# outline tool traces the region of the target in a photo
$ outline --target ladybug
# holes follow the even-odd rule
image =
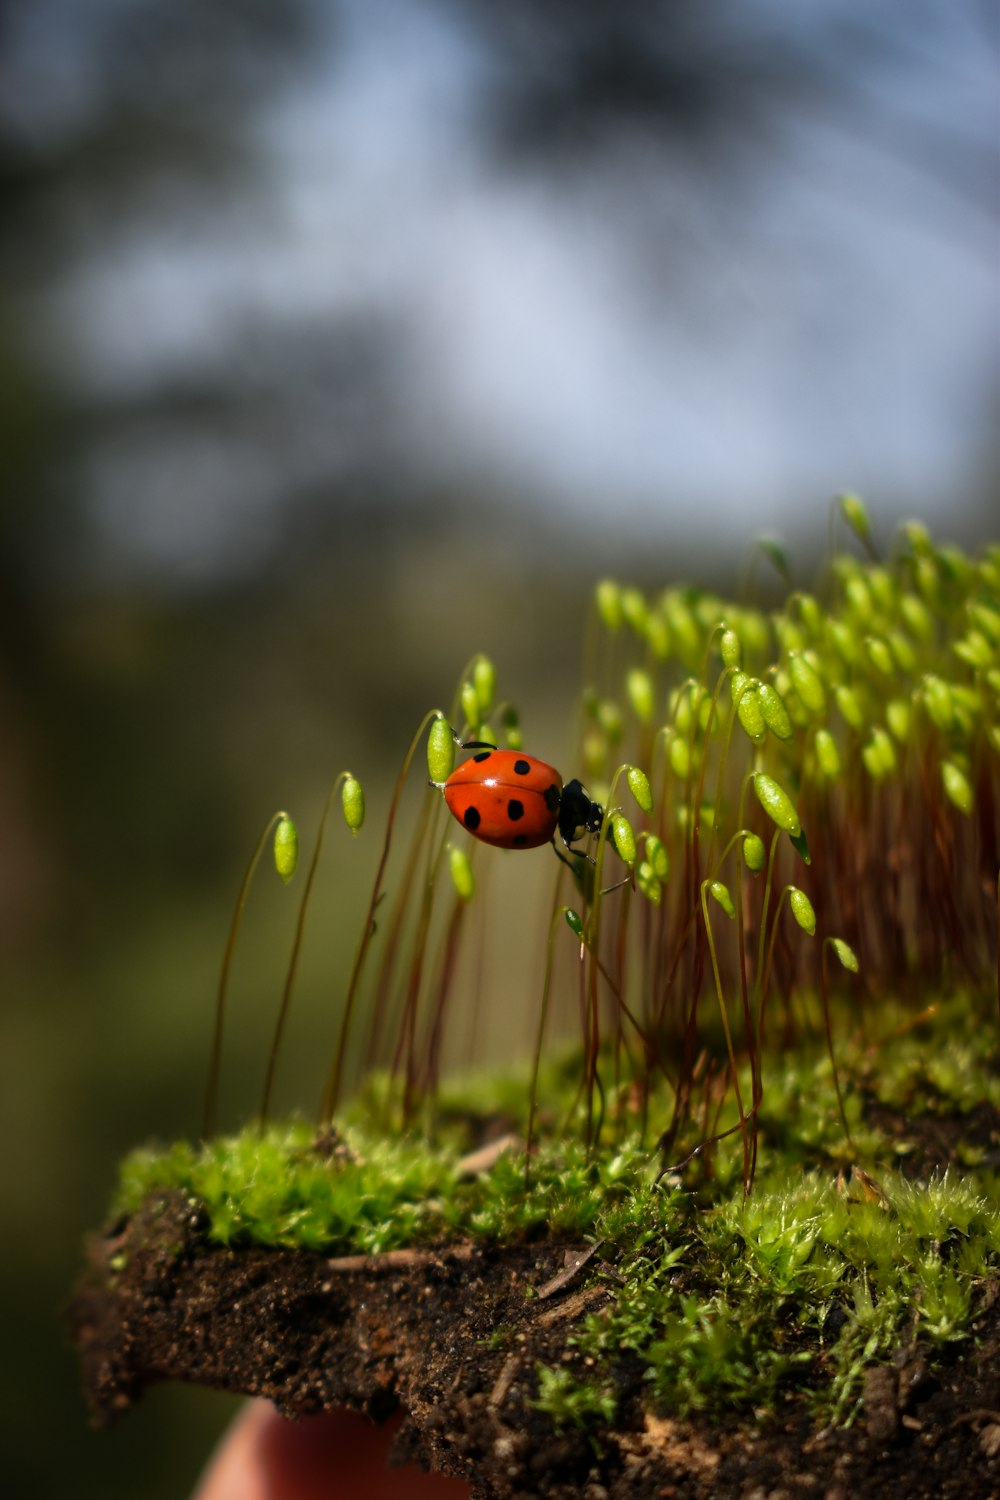
[[[506,849],[534,848],[550,842],[561,861],[574,868],[554,843],[557,831],[565,847],[574,855],[573,842],[587,833],[599,832],[603,821],[603,808],[591,799],[578,779],[564,784],[556,769],[538,758],[474,741],[461,746],[478,752],[455,768],[444,783],[432,783],[441,788],[449,810],[468,832],[484,843]]]

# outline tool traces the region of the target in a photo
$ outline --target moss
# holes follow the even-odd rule
[[[588,1152],[575,1135],[544,1133],[527,1167],[523,1152],[508,1150],[471,1179],[458,1167],[483,1115],[504,1114],[523,1132],[527,1108],[524,1085],[505,1077],[444,1093],[435,1139],[374,1124],[377,1084],[343,1116],[341,1145],[317,1147],[305,1123],[257,1129],[195,1147],[187,1143],[135,1152],[123,1163],[114,1211],[125,1216],[166,1190],[181,1190],[203,1209],[209,1239],[221,1245],[261,1245],[335,1254],[377,1254],[400,1247],[469,1238],[502,1242],[544,1236],[601,1243],[591,1276],[605,1279],[612,1299],[580,1323],[574,1340],[581,1366],[539,1370],[536,1406],[560,1426],[610,1419],[623,1395],[618,1373],[624,1357],[641,1367],[641,1398],[652,1409],[679,1414],[718,1409],[771,1410],[784,1390],[807,1389],[824,1418],[853,1419],[867,1366],[913,1346],[930,1357],[970,1335],[992,1279],[1000,1275],[1000,1224],[995,1175],[987,1168],[908,1175],[920,1140],[862,1124],[863,1096],[885,1109],[903,1100],[915,1130],[923,1110],[939,1122],[950,1108],[962,1144],[963,1111],[992,1086],[982,1062],[991,1042],[964,1024],[961,998],[928,1015],[919,1029],[845,1047],[844,1075],[860,1085],[847,1091],[853,1146],[843,1137],[829,1061],[813,1053],[774,1061],[768,1070],[754,1195],[743,1198],[736,1152],[661,1176],[659,1158],[634,1132],[619,1139],[610,1116],[598,1149]],[[555,1067],[547,1085],[568,1095],[576,1069]],[[990,1155],[970,1137],[965,1155]]]

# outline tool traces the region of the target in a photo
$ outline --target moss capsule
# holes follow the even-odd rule
[[[342,806],[344,818],[348,828],[354,833],[358,832],[363,825],[365,814],[365,803],[363,790],[359,781],[354,777],[350,775],[345,778],[342,789]]]
[[[813,665],[802,652],[792,652],[789,657],[789,670],[792,683],[804,707],[811,713],[817,715],[824,713],[826,705],[825,689],[821,678]]]
[[[759,694],[759,684],[754,680],[742,693],[737,704],[737,716],[742,727],[754,744],[762,744],[766,737],[767,729],[761,708]]]
[[[829,781],[833,781],[839,776],[841,769],[840,754],[835,740],[832,734],[826,728],[821,728],[816,731],[814,743],[818,768],[822,776]]]
[[[634,713],[641,723],[648,723],[652,720],[654,699],[652,680],[648,673],[640,669],[631,669],[627,675],[626,682],[626,692]]]
[[[619,629],[623,620],[620,586],[613,580],[605,579],[598,582],[595,589],[595,602],[600,617],[607,628],[614,633]]]
[[[615,813],[611,820],[611,838],[615,848],[621,859],[630,866],[635,863],[637,852],[635,835],[630,823],[622,813]]]
[[[790,907],[795,920],[799,926],[811,936],[816,934],[816,915],[810,899],[799,887],[789,886],[788,890]]]
[[[276,825],[273,842],[273,857],[276,872],[285,884],[291,880],[297,868],[299,843],[296,825],[287,815],[283,814]]]
[[[429,777],[432,782],[443,783],[450,775],[455,765],[455,745],[452,731],[446,720],[439,716],[433,721],[428,735],[427,748],[427,764]]]
[[[843,967],[849,971],[855,973],[859,972],[859,963],[855,952],[847,942],[839,937],[829,938],[829,943]]]
[[[647,860],[642,860],[636,870],[636,883],[641,893],[654,905],[659,905],[662,900],[662,885],[655,872],[651,863]]]
[[[798,836],[801,832],[801,823],[792,800],[780,785],[766,773],[758,772],[753,777],[754,790],[763,809],[778,827],[793,836]]]
[[[709,885],[709,893],[731,920],[735,920],[736,912],[732,897],[726,885],[718,880],[712,880]]]
[[[670,742],[668,753],[668,760],[672,771],[677,778],[683,780],[689,776],[691,765],[691,757],[688,741],[681,736],[675,735]]]
[[[467,680],[462,685],[460,698],[462,713],[465,721],[474,735],[483,719],[480,709],[479,697],[473,682]]]
[[[720,653],[723,664],[728,668],[739,669],[742,661],[742,646],[738,636],[734,630],[728,628],[723,631],[720,641]]]
[[[475,888],[474,877],[470,861],[465,851],[452,845],[449,849],[449,863],[451,878],[456,892],[462,901],[469,901],[474,894]]]
[[[646,775],[640,768],[629,764],[627,771],[627,779],[628,785],[634,799],[641,810],[646,813],[651,813],[653,809],[653,799],[650,784]]]
[[[492,710],[495,688],[496,674],[493,662],[487,656],[479,656],[476,661],[473,668],[472,681],[477,697],[480,719],[485,718]]]
[[[661,840],[655,834],[647,834],[645,840],[645,848],[647,859],[659,881],[664,884],[670,876],[670,863],[669,854],[666,847]]]
[[[745,865],[754,875],[764,868],[766,853],[764,842],[757,834],[749,833],[743,838],[742,851]]]
[[[972,787],[963,769],[954,760],[947,760],[942,763],[941,770],[942,783],[948,799],[963,813],[967,815],[971,813],[973,805]]]
[[[766,725],[776,737],[782,740],[791,739],[794,732],[792,722],[783,699],[778,691],[768,683],[761,683],[758,692],[760,708]]]

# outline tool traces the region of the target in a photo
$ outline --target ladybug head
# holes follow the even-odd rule
[[[568,782],[563,788],[559,810],[558,827],[564,842],[568,845],[585,834],[599,832],[603,822],[604,812],[602,806],[591,799],[579,780],[575,779]]]

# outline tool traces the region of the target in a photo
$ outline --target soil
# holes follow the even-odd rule
[[[803,1397],[791,1392],[776,1413],[682,1420],[643,1409],[641,1365],[624,1357],[614,1372],[621,1399],[615,1428],[599,1423],[560,1432],[534,1406],[536,1364],[580,1360],[568,1342],[578,1321],[613,1295],[613,1281],[601,1277],[600,1249],[549,1242],[503,1247],[463,1243],[363,1258],[211,1246],[198,1208],[179,1195],[151,1199],[139,1214],[90,1244],[90,1269],[74,1303],[72,1316],[94,1418],[101,1424],[121,1414],[155,1381],[176,1379],[272,1399],[287,1417],[347,1406],[382,1421],[401,1407],[408,1414],[394,1444],[397,1455],[470,1482],[473,1500],[696,1500],[866,1499],[977,1500],[1000,1496],[1000,1296],[980,1315],[975,1334],[933,1378],[913,1355],[868,1370],[862,1413],[850,1429],[821,1429],[811,1420]]]

